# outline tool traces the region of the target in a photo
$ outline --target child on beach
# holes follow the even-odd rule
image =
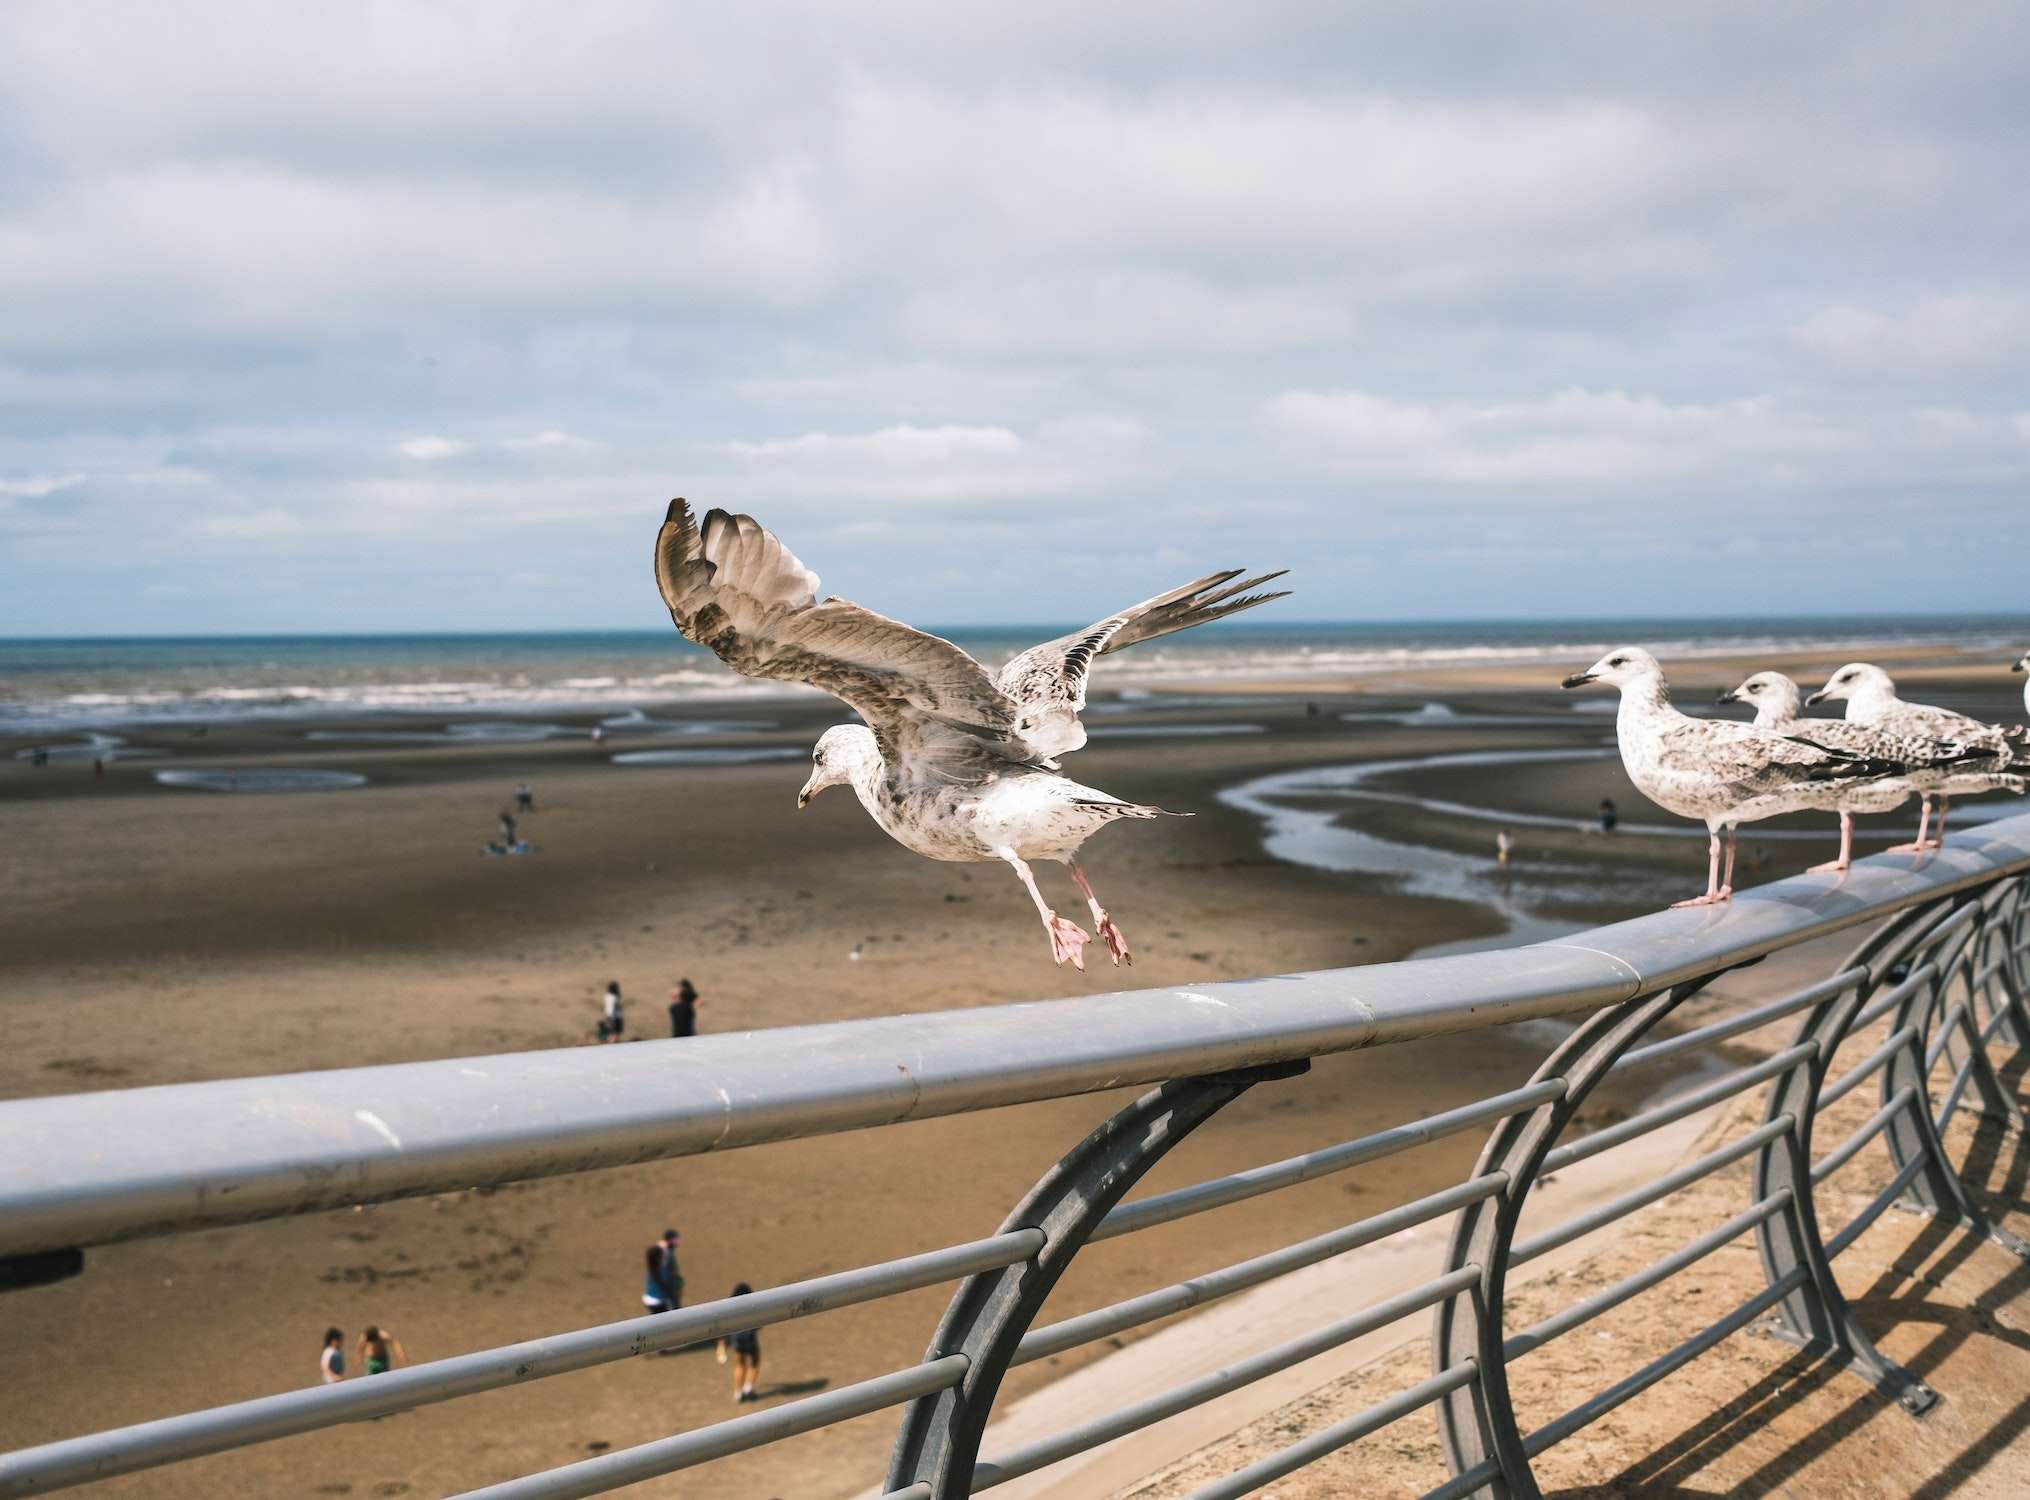
[[[400,1364],[409,1363],[399,1340],[391,1332],[376,1325],[368,1325],[358,1341],[358,1351],[364,1371],[369,1376],[390,1371]]]
[[[342,1330],[330,1326],[325,1334],[323,1347],[320,1358],[320,1373],[323,1384],[336,1383],[345,1378],[344,1336]]]
[[[599,1025],[599,1037],[602,1042],[616,1042],[620,1040],[624,1024],[620,983],[616,980],[610,982],[603,996],[603,1013]]]
[[[642,1298],[645,1308],[651,1315],[681,1308],[683,1282],[678,1259],[678,1232],[671,1228],[665,1230],[661,1240],[651,1242],[646,1251],[644,1288]]]
[[[758,1332],[751,1329],[736,1332],[718,1341],[718,1361],[725,1364],[730,1349],[733,1368],[736,1404],[759,1400],[755,1389],[760,1363]],[[749,1284],[740,1281],[732,1290],[731,1296],[751,1295],[753,1290]]]
[[[681,978],[677,987],[671,993],[671,1002],[668,1008],[673,1038],[691,1037],[696,1034],[695,1009],[699,994],[688,978]]]

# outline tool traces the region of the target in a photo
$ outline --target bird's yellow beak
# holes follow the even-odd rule
[[[799,791],[796,800],[796,804],[799,810],[806,808],[812,796],[809,789]]]

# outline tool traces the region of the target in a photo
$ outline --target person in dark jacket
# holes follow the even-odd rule
[[[681,978],[677,987],[671,991],[671,1002],[668,1008],[673,1038],[690,1037],[696,1035],[696,1008],[698,993],[688,978]]]

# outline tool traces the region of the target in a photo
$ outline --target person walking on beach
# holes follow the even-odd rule
[[[511,851],[518,841],[517,826],[516,819],[511,811],[503,810],[500,815],[500,825],[502,841],[505,847]]]
[[[320,1360],[320,1374],[324,1384],[337,1383],[345,1378],[344,1334],[339,1328],[329,1327],[325,1335]]]
[[[1498,865],[1505,868],[1510,862],[1513,845],[1512,835],[1504,828],[1498,831],[1496,841],[1497,860]]]
[[[616,1042],[620,1040],[624,1024],[621,989],[619,981],[610,981],[603,997],[603,1011],[599,1026],[599,1034],[601,1042]]]
[[[1599,805],[1599,825],[1601,833],[1613,833],[1618,822],[1618,812],[1612,799],[1603,797]]]
[[[748,1329],[734,1333],[720,1340],[718,1346],[718,1362],[726,1363],[730,1351],[733,1368],[736,1404],[759,1400],[755,1388],[761,1357],[757,1330]],[[730,1295],[737,1297],[752,1294],[753,1288],[743,1281],[735,1285]]]
[[[696,1036],[696,1007],[698,992],[687,977],[680,979],[678,985],[671,993],[671,1001],[668,1008],[673,1039]]]
[[[524,781],[517,786],[514,794],[517,811],[526,814],[533,811],[533,796],[532,791],[528,783]]]
[[[645,1260],[645,1278],[642,1299],[645,1307],[650,1314],[672,1311],[682,1307],[683,1278],[680,1271],[677,1250],[679,1236],[675,1228],[667,1228],[660,1241],[652,1241],[647,1248]]]
[[[408,1360],[400,1342],[391,1332],[376,1325],[368,1325],[359,1339],[357,1349],[365,1375],[369,1376],[388,1372],[400,1364],[407,1364]]]

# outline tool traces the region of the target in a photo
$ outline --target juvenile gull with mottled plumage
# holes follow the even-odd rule
[[[1812,867],[1810,873],[1846,871],[1852,862],[1853,814],[1891,812],[1914,794],[1928,794],[1971,765],[1990,763],[2000,754],[1993,748],[1894,733],[1847,720],[1808,719],[1803,716],[1803,694],[1795,682],[1783,674],[1767,670],[1750,676],[1735,688],[1719,695],[1720,704],[1745,703],[1755,708],[1754,726],[1799,738],[1853,755],[1902,761],[1908,769],[1903,776],[1842,784],[1837,804],[1841,834],[1840,852],[1836,860]]]
[[[1912,843],[1895,847],[1890,852],[1921,852],[1941,847],[1951,799],[2000,789],[2022,794],[2026,784],[2021,775],[2001,774],[2006,768],[2026,760],[2026,737],[2021,728],[2005,729],[1944,708],[1906,702],[1898,696],[1893,680],[1879,665],[1853,662],[1837,670],[1806,703],[1846,700],[1845,719],[1898,735],[1952,740],[1994,752],[1981,770],[1958,773],[1923,791],[1919,833]],[[1939,800],[1937,833],[1928,837],[1932,797]]]
[[[1729,900],[1739,824],[1807,808],[1836,809],[1844,781],[1870,781],[1905,772],[1901,762],[1853,755],[1742,723],[1693,719],[1672,707],[1663,670],[1649,652],[1632,646],[1613,649],[1586,672],[1565,678],[1562,685],[1569,689],[1596,682],[1617,686],[1622,692],[1616,727],[1624,768],[1639,791],[1666,810],[1703,821],[1709,829],[1709,880],[1706,893],[1675,905],[1702,905]],[[1727,830],[1723,879],[1720,830]]]
[[[1235,582],[1241,569],[1215,573],[1016,656],[996,675],[956,645],[838,598],[817,598],[818,578],[752,517],[711,510],[698,522],[682,499],[671,502],[655,549],[657,584],[679,630],[744,675],[816,686],[849,704],[865,722],[828,729],[814,748],[812,773],[797,796],[800,808],[826,786],[849,783],[876,824],[906,848],[936,860],[1008,862],[1028,891],[1044,923],[1055,961],[1083,968],[1084,929],[1053,911],[1038,888],[1028,861],[1054,859],[1067,865],[1114,963],[1132,962],[1126,942],[1094,893],[1076,854],[1088,837],[1117,820],[1166,816],[1166,810],[1127,802],[1070,780],[1057,771],[1057,757],[1083,746],[1087,680],[1096,657],[1286,596],[1252,591],[1281,572]]]

